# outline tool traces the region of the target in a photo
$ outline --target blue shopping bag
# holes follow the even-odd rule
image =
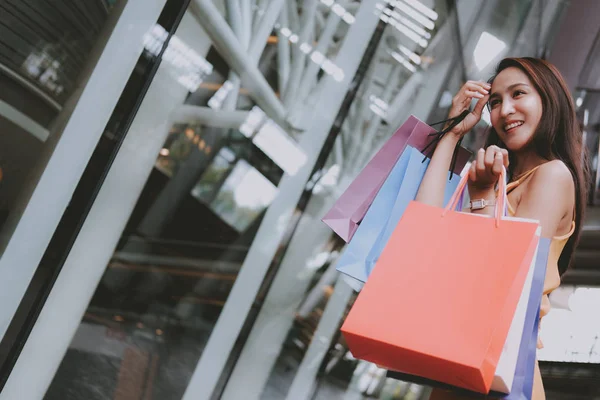
[[[361,282],[365,282],[372,269],[372,266],[383,249],[409,202],[415,198],[419,187],[430,160],[424,158],[423,154],[411,146],[407,146],[380,189],[353,237],[338,260],[336,268],[341,272]],[[451,180],[447,181],[444,204],[448,201],[454,192],[460,180],[459,175],[453,174]],[[351,285],[356,289],[356,285]]]
[[[515,375],[511,392],[505,399],[510,400],[526,400],[531,398],[532,393],[536,360],[540,310],[549,251],[551,242],[551,239],[545,238],[540,238],[536,263],[530,296],[526,315],[523,338],[521,342]]]
[[[410,156],[405,175],[410,178],[403,181],[401,189],[397,194],[393,208],[385,225],[381,230],[366,258],[365,266],[366,268],[366,277],[370,274],[383,250],[410,201],[414,200],[429,163],[431,159],[427,159],[423,163],[423,155],[415,149],[410,148]],[[453,173],[451,179],[446,184],[444,198],[444,207],[455,192],[460,180],[460,176]],[[462,201],[459,201],[458,208],[462,208]]]

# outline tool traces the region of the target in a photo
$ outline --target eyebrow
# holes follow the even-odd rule
[[[528,84],[524,83],[517,83],[510,85],[507,89],[507,91],[509,91],[519,86],[523,86],[530,87]],[[501,96],[497,93],[499,92],[495,92],[490,95],[490,100],[493,98]]]

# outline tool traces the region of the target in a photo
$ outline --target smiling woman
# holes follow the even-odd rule
[[[417,195],[418,201],[441,206],[446,172],[450,164],[453,149],[460,138],[479,121],[486,103],[489,107],[491,123],[486,149],[480,149],[469,171],[469,192],[471,200],[471,212],[492,215],[494,208],[495,189],[503,169],[509,168],[511,182],[507,185],[509,215],[540,221],[543,237],[552,238],[541,305],[540,318],[551,310],[548,295],[560,285],[560,277],[568,267],[580,234],[586,198],[586,175],[581,161],[585,159],[582,147],[582,134],[576,119],[575,107],[563,78],[554,66],[543,60],[531,58],[509,58],[501,61],[493,78],[488,83],[468,81],[454,98],[450,116],[456,116],[469,108],[472,99],[479,99],[472,112],[438,145]],[[540,373],[537,367],[532,399],[545,399]],[[437,392],[435,399],[446,398]]]

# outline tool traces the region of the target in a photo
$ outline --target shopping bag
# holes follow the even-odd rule
[[[540,238],[537,253],[529,298],[526,307],[526,316],[520,343],[514,379],[509,394],[494,391],[490,392],[487,398],[502,398],[506,400],[527,400],[531,399],[536,358],[536,348],[538,332],[540,301],[542,297],[550,244],[552,240],[545,238]],[[464,398],[486,398],[484,395],[450,385],[424,378],[395,371],[388,371],[386,377],[452,391],[449,393],[441,393],[435,390],[435,400],[450,400],[457,396]]]
[[[366,257],[365,262],[366,276],[368,277],[379,257],[397,224],[404,212],[410,201],[414,200],[429,163],[430,159],[428,158],[423,163],[423,155],[415,149],[411,149],[411,156],[406,171],[406,177],[397,196],[389,217],[383,226],[378,235],[373,241],[373,245]],[[444,206],[447,204],[457,187],[461,177],[453,172],[451,179],[446,182],[444,200]],[[459,210],[462,206],[461,200],[458,205]]]
[[[350,241],[378,192],[403,152],[410,139],[416,149],[422,150],[436,141],[430,135],[436,132],[435,129],[411,115],[404,124],[402,124],[361,171],[322,219],[328,226],[346,242]],[[470,157],[470,153],[465,149],[460,147],[457,152],[454,173],[459,174]]]
[[[547,238],[541,238],[538,245],[538,252],[536,262],[536,267],[529,301],[527,309],[523,336],[521,342],[519,353],[519,357],[512,386],[510,395],[505,398],[508,400],[527,400],[531,399],[534,377],[537,349],[537,344],[539,329],[541,299],[543,295],[544,284],[551,240]]]
[[[529,349],[526,368],[523,378],[522,394],[517,398],[520,400],[531,400],[533,391],[535,370],[537,362],[537,344],[540,320],[539,315],[541,308],[538,308],[536,316],[533,330],[531,334],[531,339],[529,342]]]
[[[367,281],[350,311],[341,329],[354,357],[375,363],[385,368],[435,380],[481,393],[489,393],[503,347],[539,240],[539,223],[502,216],[506,197],[505,171],[503,171],[495,215],[491,217],[452,211],[467,183],[468,174],[463,177],[449,204],[443,209],[414,201],[410,202]]]
[[[378,256],[409,202],[414,199],[430,160],[426,158],[416,149],[409,145],[405,149],[395,166],[376,196],[353,237],[344,250],[337,263],[336,267],[339,271],[365,283],[374,263],[369,256],[375,251]],[[461,177],[453,173],[452,179],[446,182],[446,193],[444,204],[449,200],[459,183]]]

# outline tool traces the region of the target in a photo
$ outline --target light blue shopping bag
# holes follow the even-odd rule
[[[379,191],[353,237],[348,244],[339,259],[336,268],[341,272],[361,282],[365,282],[371,270],[409,202],[414,199],[430,160],[424,158],[423,154],[411,146],[407,146]],[[452,178],[447,182],[444,203],[448,201],[454,192],[460,180],[459,175],[453,174]],[[361,285],[351,285],[357,290]]]
[[[431,159],[424,159],[423,155],[416,149],[410,147],[410,156],[405,174],[406,177],[403,182],[400,190],[397,194],[393,208],[386,223],[382,228],[370,251],[367,256],[365,265],[366,269],[366,277],[370,274],[383,250],[410,201],[414,200],[429,163]],[[452,196],[456,189],[460,180],[460,176],[453,173],[451,179],[446,182],[444,197],[444,207]],[[459,201],[459,207],[462,207],[462,201]]]

